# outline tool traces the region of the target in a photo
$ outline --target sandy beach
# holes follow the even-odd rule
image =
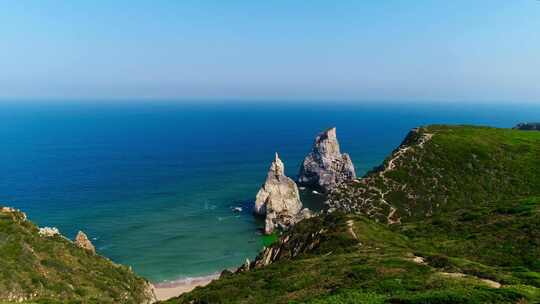
[[[154,284],[154,291],[158,300],[166,300],[179,295],[190,291],[199,286],[204,286],[208,284],[215,279],[219,278],[219,274],[193,278],[184,279],[177,281]]]

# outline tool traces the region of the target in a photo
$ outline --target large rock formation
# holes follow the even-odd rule
[[[84,232],[80,231],[79,231],[77,235],[76,234],[75,242],[74,242],[77,246],[87,250],[91,252],[92,253],[96,253],[95,248]]]
[[[317,188],[327,193],[338,186],[340,183],[356,179],[355,169],[350,157],[345,153],[341,153],[338,141],[336,135],[336,128],[331,128],[319,134],[316,138],[313,146],[313,150],[306,156],[301,167],[299,177],[299,183],[310,187]]]
[[[265,224],[265,233],[269,234],[276,228],[287,228],[303,218],[309,216],[308,210],[302,210],[302,204],[300,200],[299,193],[296,183],[291,179],[285,175],[284,165],[276,152],[275,158],[271,165],[265,182],[257,194],[254,209],[254,213],[261,215],[266,217]]]

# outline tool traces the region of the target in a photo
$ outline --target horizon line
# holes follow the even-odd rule
[[[0,104],[13,103],[44,103],[63,104],[92,103],[105,104],[109,103],[122,104],[128,103],[181,104],[228,104],[226,103],[250,104],[254,103],[267,104],[293,103],[300,104],[317,104],[326,103],[359,105],[380,104],[477,104],[527,104],[540,105],[540,100],[497,100],[475,99],[425,99],[421,98],[415,99],[400,99],[372,98],[368,99],[364,98],[315,97],[307,97],[303,98],[295,97],[0,97]]]

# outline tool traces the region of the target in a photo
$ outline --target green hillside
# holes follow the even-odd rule
[[[127,267],[118,265],[105,258],[78,247],[61,235],[49,236],[40,235],[36,226],[30,222],[22,212],[0,208],[0,302],[5,301],[33,303],[149,303],[153,298],[153,293],[149,288],[149,284],[143,279],[137,276]]]
[[[430,126],[411,132],[403,143],[379,168],[362,179],[341,187],[330,195],[331,213],[301,222],[260,255],[247,271],[223,274],[221,278],[204,287],[171,300],[166,303],[452,303],[540,303],[540,133],[470,126]]]
[[[494,201],[505,199],[540,194],[540,132],[521,131],[483,127],[461,126],[430,126],[410,132],[401,146],[388,157],[382,166],[359,182],[344,185],[331,195],[331,206],[339,209],[367,214],[383,222],[397,222],[411,219],[423,219],[437,213],[464,208],[469,208],[482,201]]]

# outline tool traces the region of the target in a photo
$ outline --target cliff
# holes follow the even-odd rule
[[[429,126],[412,130],[403,142],[378,168],[359,180],[343,184],[330,194],[332,212],[299,222],[235,274],[227,274],[205,287],[171,300],[166,303],[426,303],[540,303],[540,132],[524,132],[516,130],[466,126]]]
[[[464,126],[455,127],[447,126],[430,126],[412,130],[406,137],[402,144],[387,158],[381,166],[360,180],[347,184],[343,184],[332,192],[329,199],[329,206],[334,209],[368,215],[381,222],[394,223],[430,217],[436,213],[471,207],[481,201],[495,201],[522,196],[534,195],[540,192],[540,171],[531,168],[540,168],[540,147],[537,134],[497,128]]]
[[[130,268],[116,264],[105,258],[93,253],[91,248],[80,248],[81,242],[74,243],[64,237],[54,228],[39,228],[29,221],[24,213],[9,207],[1,207],[0,212],[0,301],[52,303],[151,303],[154,299],[153,292],[149,283],[132,272]]]
[[[340,148],[336,134],[336,128],[332,128],[323,132],[316,137],[312,150],[305,158],[301,166],[298,180],[300,184],[321,190],[328,193],[342,183],[354,180],[356,177],[354,166],[348,154],[340,152]]]

